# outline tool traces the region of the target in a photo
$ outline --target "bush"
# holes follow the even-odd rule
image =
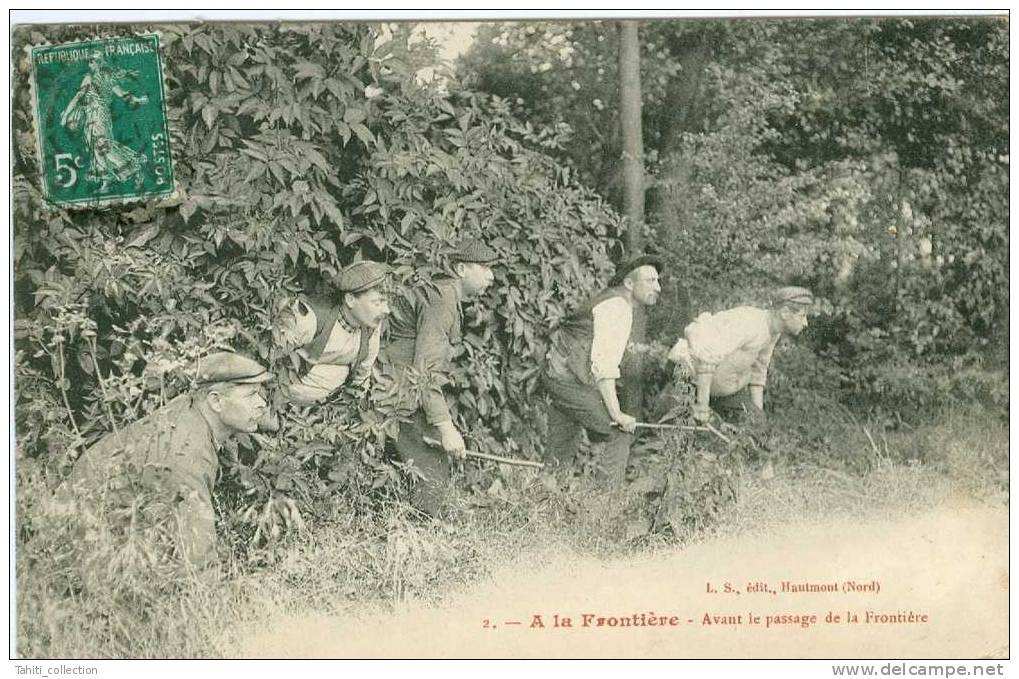
[[[495,454],[527,454],[537,449],[542,409],[534,397],[548,330],[612,269],[608,255],[620,218],[545,154],[561,142],[556,132],[518,121],[500,98],[418,84],[415,70],[433,59],[428,46],[408,43],[411,28],[332,23],[289,25],[204,24],[160,26],[172,141],[181,196],[177,202],[89,211],[53,210],[43,204],[38,186],[26,63],[17,64],[15,94],[15,283],[18,468],[38,481],[18,488],[25,497],[19,535],[27,534],[35,506],[56,486],[79,453],[117,425],[146,415],[191,386],[187,366],[211,351],[228,347],[257,357],[286,385],[303,367],[277,337],[278,319],[299,292],[315,290],[349,261],[367,256],[395,266],[397,295],[406,295],[447,272],[444,263],[459,239],[482,236],[502,257],[491,293],[466,309],[463,342],[447,392],[456,420],[471,442]],[[224,449],[217,495],[221,531],[238,557],[264,563],[314,516],[329,516],[338,506],[368,514],[400,494],[415,473],[385,459],[385,445],[400,419],[395,384],[377,372],[367,408],[347,394],[315,409],[290,408],[275,435],[239,436]],[[26,45],[97,37],[96,27],[56,26],[20,28],[14,37],[16,55]],[[138,32],[143,27],[105,26],[98,35]]]
[[[858,380],[850,386],[849,397],[860,410],[868,409],[873,413],[886,413],[898,419],[917,424],[930,421],[934,414],[958,408],[978,405],[987,409],[994,417],[1007,419],[1009,400],[1008,377],[1000,372],[987,370],[977,365],[967,365],[960,360],[948,365],[925,366],[900,362],[862,368],[857,372]]]

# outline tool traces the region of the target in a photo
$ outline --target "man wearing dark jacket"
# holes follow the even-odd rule
[[[76,462],[69,479],[58,491],[58,501],[74,511],[79,498],[94,501],[125,481],[136,482],[149,491],[167,509],[160,521],[173,536],[177,552],[191,567],[201,570],[215,566],[217,561],[215,521],[212,492],[219,468],[218,449],[229,438],[240,432],[254,432],[267,407],[263,385],[272,378],[264,367],[252,359],[230,352],[220,352],[200,360],[196,369],[195,390],[174,399],[159,409],[125,427],[106,435],[83,453]]]
[[[423,476],[414,486],[411,499],[415,506],[425,513],[436,515],[441,507],[442,486],[450,477],[450,458],[461,459],[465,454],[465,441],[454,423],[441,386],[447,382],[454,350],[462,340],[462,302],[481,295],[492,284],[494,276],[490,265],[497,260],[497,254],[481,241],[473,240],[461,244],[452,258],[453,277],[436,280],[434,288],[417,292],[411,300],[396,300],[389,323],[391,341],[384,353],[404,388],[406,399],[413,411],[411,421],[401,423],[396,446],[397,456],[404,462],[412,462]],[[441,446],[435,447],[425,442],[425,438],[437,440]]]

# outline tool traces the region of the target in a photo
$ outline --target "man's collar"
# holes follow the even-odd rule
[[[766,309],[769,334],[774,337],[782,334],[781,321],[777,310],[772,308],[773,309]]]
[[[361,326],[348,317],[348,311],[346,305],[341,305],[337,317],[337,321],[343,330],[353,335],[358,335],[361,331]]]
[[[461,282],[459,278],[447,276],[443,276],[432,281],[435,291],[442,287],[449,287],[453,293],[455,304],[460,305],[464,302]]]
[[[225,441],[228,436],[225,432],[218,432],[222,436],[222,440],[217,434],[217,428],[203,408],[196,402],[192,402],[192,409],[197,412],[200,417],[207,427],[209,437],[213,445],[214,449],[218,450]]]

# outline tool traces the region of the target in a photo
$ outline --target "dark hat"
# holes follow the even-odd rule
[[[387,264],[368,260],[362,260],[351,264],[343,269],[335,280],[336,287],[342,292],[356,293],[365,291],[382,283],[391,270]]]
[[[813,305],[814,299],[810,290],[805,288],[793,286],[788,286],[775,289],[772,293],[772,302],[774,306],[802,306],[807,307]]]
[[[615,274],[608,285],[613,286],[618,286],[622,284],[624,278],[632,271],[643,266],[653,266],[660,275],[665,269],[663,261],[659,257],[652,255],[643,255],[624,262],[617,266]]]
[[[201,385],[225,382],[239,384],[254,384],[266,382],[272,379],[272,375],[258,362],[242,355],[227,351],[223,351],[209,355],[198,360],[196,370],[196,384]]]
[[[470,239],[460,243],[451,258],[453,262],[459,262],[483,264],[488,264],[498,260],[499,256],[492,248],[480,240],[476,239]]]

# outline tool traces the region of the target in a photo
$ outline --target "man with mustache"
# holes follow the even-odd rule
[[[692,414],[699,423],[709,421],[713,407],[726,419],[759,419],[764,417],[764,393],[773,352],[782,334],[797,335],[808,325],[807,314],[814,301],[810,290],[800,287],[791,286],[774,289],[770,308],[764,309],[748,306],[741,306],[714,314],[704,313],[684,329],[684,335],[670,351],[669,359],[685,368],[695,378],[696,398]]]
[[[432,516],[437,515],[442,505],[442,486],[450,479],[450,459],[461,459],[465,456],[466,446],[462,435],[455,425],[442,389],[448,378],[455,347],[461,343],[463,319],[461,305],[464,301],[481,296],[492,284],[494,276],[491,266],[498,258],[497,253],[480,240],[471,240],[461,244],[451,257],[453,277],[437,279],[433,288],[418,291],[408,299],[397,300],[389,323],[391,342],[385,353],[404,392],[405,401],[413,411],[410,422],[401,422],[395,446],[397,457],[404,462],[411,462],[423,476],[413,487],[411,501],[421,511]],[[439,440],[441,449],[429,445],[424,438]]]
[[[655,304],[661,292],[659,277],[664,268],[661,260],[653,256],[642,256],[620,265],[608,288],[598,293],[585,305],[564,320],[553,336],[543,383],[553,403],[549,413],[549,434],[545,452],[546,464],[568,474],[578,450],[582,430],[586,430],[592,443],[605,443],[599,461],[601,480],[611,486],[623,484],[637,418],[621,410],[616,385],[621,376],[620,367],[629,344],[635,306],[647,307]]]
[[[177,552],[189,566],[201,571],[217,563],[215,520],[212,492],[219,468],[218,451],[221,445],[235,434],[255,431],[267,407],[263,384],[273,378],[263,366],[251,359],[231,352],[220,352],[201,359],[196,367],[195,388],[132,424],[108,434],[84,452],[76,462],[69,479],[58,491],[58,502],[68,502],[68,492],[86,493],[86,497],[97,499],[121,487],[139,487],[148,490],[164,510],[161,521],[173,536]]]
[[[391,269],[385,263],[363,260],[345,267],[331,284],[337,299],[310,297],[297,300],[281,324],[282,335],[286,344],[297,347],[296,353],[310,366],[300,379],[285,390],[285,398],[295,405],[309,405],[326,400],[345,384],[364,389],[379,355],[381,323],[390,314],[389,301],[384,287]],[[272,425],[262,429],[274,429]]]

